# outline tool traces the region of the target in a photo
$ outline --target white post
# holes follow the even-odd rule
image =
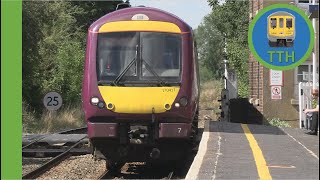
[[[224,83],[225,87],[223,88],[227,89],[227,76],[228,78],[227,64],[228,60],[227,62],[227,47],[226,34],[224,34],[224,51],[225,59],[222,61],[224,61],[224,65],[225,71],[224,69],[225,85]]]
[[[227,89],[227,79],[228,75],[227,66],[227,60],[224,60],[224,69],[225,67],[224,72],[224,78],[225,76],[224,83],[224,89]]]
[[[302,82],[300,82],[299,85],[299,125],[300,129],[302,128],[303,114],[303,107],[304,109],[303,104],[304,106],[303,101],[303,95],[301,94],[302,86]],[[305,123],[304,124],[305,126]]]
[[[313,84],[312,88],[314,89],[318,88],[316,86],[317,81],[318,83],[317,68],[317,54],[316,52],[318,51],[317,42],[318,41],[317,38],[317,33],[318,35],[316,24],[316,18],[314,18],[313,17],[312,22],[313,25],[315,38],[314,43],[313,60],[313,78],[312,80]],[[316,0],[313,0],[312,4],[314,5],[316,4]]]

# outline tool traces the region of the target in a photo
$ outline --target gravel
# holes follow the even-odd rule
[[[22,167],[22,173],[24,176],[27,172],[28,173],[37,168],[47,161],[51,159],[52,158],[29,158],[23,157],[22,162],[23,166]]]
[[[42,180],[55,179],[63,180],[66,179],[72,179],[76,180],[81,179],[98,179],[99,176],[104,172],[106,165],[105,166],[105,161],[101,160],[97,160],[97,161],[94,160],[92,155],[90,154],[91,155],[73,156],[65,160],[45,173],[36,179]],[[30,171],[34,168],[39,166],[43,163],[47,161],[48,159],[44,160],[44,158],[41,158],[41,160],[34,160],[37,158],[28,158],[29,164],[23,164],[23,168],[24,172]]]

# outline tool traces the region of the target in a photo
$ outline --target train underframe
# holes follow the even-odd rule
[[[294,40],[290,38],[288,39],[274,39],[270,40],[269,38],[269,46],[272,47],[292,47],[294,42]]]
[[[91,149],[95,159],[103,159],[107,160],[107,168],[112,169],[116,169],[122,166],[126,162],[143,162],[158,163],[183,160],[191,153],[196,145],[195,139],[198,133],[198,119],[196,115],[192,123],[170,122],[151,122],[147,123],[143,122],[139,123],[130,123],[126,122],[122,123],[88,123],[88,133],[90,140]]]

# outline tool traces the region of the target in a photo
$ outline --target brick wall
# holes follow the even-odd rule
[[[298,114],[297,107],[292,105],[290,101],[294,98],[294,70],[284,71],[284,86],[282,89],[282,100],[271,100],[271,92],[269,84],[269,69],[265,68],[250,54],[248,63],[249,69],[249,99],[252,99],[252,101],[257,110],[259,110],[263,115],[265,119],[270,118],[279,118],[283,120],[287,120],[297,122]],[[256,15],[259,10],[270,5],[277,3],[283,3],[288,4],[293,0],[251,0],[249,6],[249,11],[253,17],[249,19],[251,20]]]
[[[254,103],[254,104],[258,110],[262,113],[263,113],[263,75],[264,68],[260,64],[253,56],[250,52],[249,59],[249,64],[248,62],[249,68],[249,99],[258,100],[259,102]],[[254,0],[250,2],[249,6],[250,10],[250,16],[253,16],[249,19],[252,20],[259,10],[263,8],[263,0]]]

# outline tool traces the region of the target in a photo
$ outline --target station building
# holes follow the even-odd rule
[[[283,71],[283,85],[281,89],[281,99],[271,99],[270,70],[261,65],[250,52],[248,66],[249,74],[249,101],[263,116],[264,120],[275,118],[288,121],[294,127],[298,127],[299,121],[299,82],[312,82],[313,66],[312,68],[313,60],[313,55],[311,54],[310,56],[304,63],[292,70]],[[319,54],[319,45],[318,41],[319,37],[319,30],[318,11],[313,12],[309,12],[309,7],[312,3],[312,0],[251,0],[249,6],[249,16],[250,22],[259,11],[260,10],[275,3],[290,4],[294,5],[305,11],[309,18],[309,19],[316,18],[315,43],[314,52],[318,58]],[[317,69],[316,67],[317,78],[319,75],[319,61],[317,58]],[[317,5],[320,0],[316,0]]]

